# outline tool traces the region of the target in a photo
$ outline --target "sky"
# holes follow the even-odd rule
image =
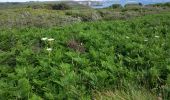
[[[0,2],[20,2],[33,1],[63,1],[61,0],[0,0]],[[169,1],[170,3],[170,0],[119,0],[122,1],[144,1],[149,2],[147,1],[152,2],[168,2]],[[77,1],[75,0],[63,0],[66,1]],[[102,1],[100,0],[89,0],[90,1]],[[110,1],[119,1],[117,0],[108,0]],[[82,0],[77,0],[80,1],[84,1]],[[107,1],[107,0],[103,0],[106,1]],[[88,1],[86,0],[84,0],[86,1]]]

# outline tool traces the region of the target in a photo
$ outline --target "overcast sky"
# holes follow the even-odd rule
[[[0,2],[26,2],[26,1],[62,1],[62,0],[0,0]],[[167,2],[170,1],[170,0],[120,0],[120,1],[153,1],[153,2]],[[76,0],[64,0],[64,1],[76,1]],[[91,0],[91,1],[100,1],[100,0]],[[83,0],[78,0],[78,1],[83,1]],[[87,0],[84,0],[84,1],[87,1]],[[117,0],[115,0],[116,2]],[[114,0],[111,1],[114,1]],[[90,1],[90,0],[89,0]]]

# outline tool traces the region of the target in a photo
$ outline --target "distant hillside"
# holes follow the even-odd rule
[[[9,9],[22,8],[33,7],[38,6],[36,7],[42,8],[47,5],[51,5],[52,3],[52,5],[61,3],[61,1],[56,1],[42,2],[34,2],[30,1],[32,2],[10,2],[0,3],[0,9]],[[62,3],[65,2],[64,3],[69,5],[70,6],[75,9],[82,9],[86,8],[86,9],[91,7],[84,5],[77,3],[79,2],[70,1],[62,1]]]
[[[129,4],[124,7],[123,7],[119,4],[115,4],[109,7],[105,8],[98,9],[94,9],[88,6],[86,6],[77,2],[69,1],[71,2],[33,2],[17,3],[19,2],[11,3],[0,3],[0,27],[31,27],[29,26],[41,27],[62,26],[75,23],[91,21],[106,20],[120,20],[133,18],[150,14],[157,14],[161,12],[169,12],[170,10],[169,3],[163,4],[159,4],[144,6],[140,6],[143,4],[136,4],[138,5],[130,4]]]
[[[147,6],[159,7],[170,7],[170,2],[166,2],[168,3],[163,3],[151,4]]]

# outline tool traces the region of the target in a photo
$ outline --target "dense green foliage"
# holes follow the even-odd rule
[[[105,92],[106,91],[111,91],[118,94],[117,90],[123,91],[121,96],[130,100],[135,99],[135,95],[149,100],[159,96],[166,100],[170,99],[170,44],[170,13],[162,13],[164,14],[152,15],[124,21],[102,21],[82,23],[61,27],[48,28],[50,29],[33,27],[27,28],[13,28],[11,29],[1,28],[0,31],[0,100],[13,99],[20,99],[41,100],[41,98],[48,99],[92,99],[97,95],[101,96],[97,91]],[[43,37],[54,38],[55,40],[50,42],[41,40]],[[46,47],[52,47],[52,51],[47,51]],[[149,93],[143,93],[146,89]],[[129,96],[132,94],[133,97]]]
[[[41,4],[33,5],[28,5],[27,8],[39,9],[43,9],[56,10],[68,10],[72,8],[69,4],[65,3],[56,3],[52,4],[43,4],[39,5]]]
[[[60,4],[52,5],[52,9],[55,10],[67,10],[72,8],[67,4],[65,3],[58,3]]]
[[[51,99],[98,99],[106,99],[120,100],[124,99],[129,100],[151,100],[160,99],[169,100],[170,94],[170,19],[170,13],[164,13],[170,11],[169,4],[170,3],[150,5],[144,7],[140,5],[128,5],[123,8],[119,5],[114,5],[111,7],[104,9],[93,9],[70,2],[65,3],[53,2],[35,2],[28,3],[0,3],[0,86],[0,100],[13,99],[28,99],[32,100]],[[140,16],[149,15],[147,14],[158,14],[143,17],[139,17]],[[123,21],[116,19],[127,19]],[[55,38],[48,40],[46,38]],[[131,19],[136,17],[140,18],[135,19]]]

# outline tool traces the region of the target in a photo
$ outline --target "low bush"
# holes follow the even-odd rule
[[[80,12],[82,11],[77,12],[73,11],[70,11],[66,12],[66,15],[73,16],[71,17],[79,18],[83,21],[85,22],[90,21],[94,21],[102,19],[101,18],[100,14],[96,13],[98,12],[92,11],[90,11],[86,12],[88,11],[84,11]]]
[[[114,4],[110,7],[114,9],[122,8],[123,7],[119,4]]]
[[[52,3],[51,8],[53,10],[67,10],[71,9],[71,6],[65,3],[58,3],[60,4],[55,4],[53,5]]]

